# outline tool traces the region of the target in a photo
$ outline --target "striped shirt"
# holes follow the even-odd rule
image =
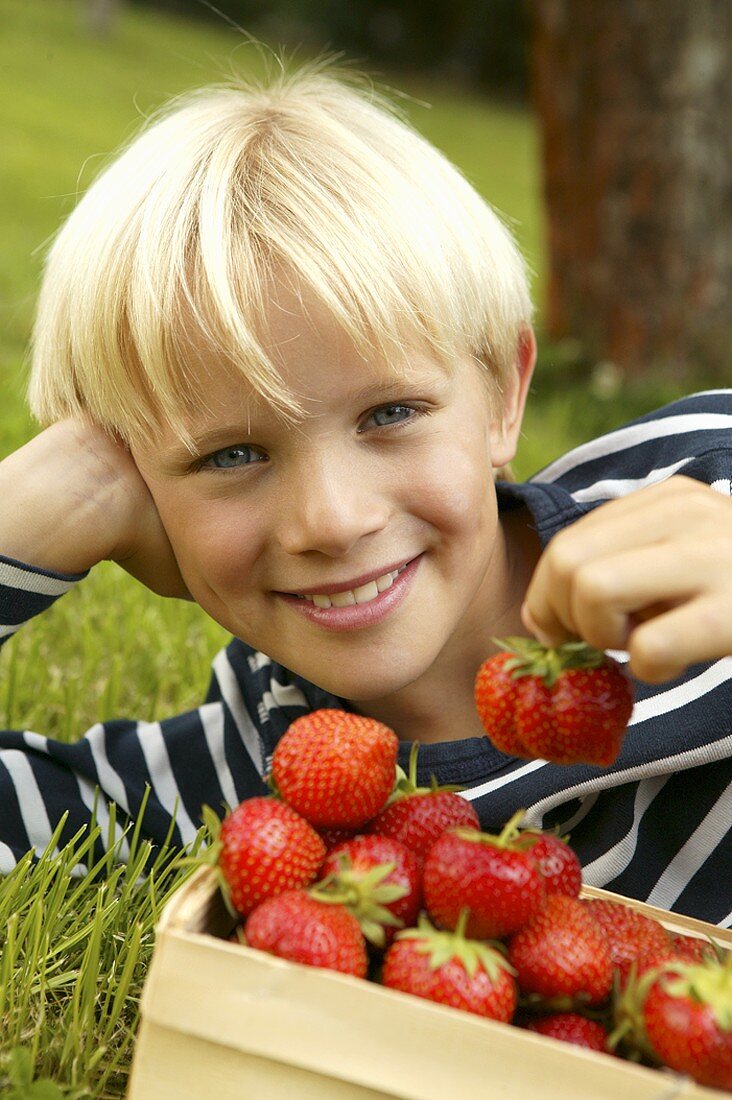
[[[610,769],[521,760],[500,753],[483,737],[420,746],[418,780],[462,785],[486,829],[498,830],[518,808],[525,808],[525,824],[569,832],[587,882],[727,927],[732,926],[732,842],[732,656],[687,669],[679,679],[658,686],[636,682],[636,702],[620,756]],[[197,709],[156,723],[122,719],[95,725],[71,745],[28,731],[0,731],[0,871],[8,870],[28,849],[43,849],[63,812],[70,814],[61,840],[70,839],[94,812],[102,827],[108,822],[110,802],[117,804],[118,829],[138,817],[143,803],[142,833],[161,843],[175,818],[173,840],[182,846],[194,839],[203,803],[218,807],[268,792],[264,782],[277,741],[294,718],[319,707],[348,707],[348,703],[318,688],[236,638],[214,658],[208,697]],[[726,496],[732,495],[732,391],[711,391],[680,400],[566,454],[525,484],[498,483],[499,506],[504,511],[522,504],[529,508],[542,543],[598,505],[679,473],[698,479]],[[0,644],[82,578],[52,573],[0,556]],[[399,762],[406,768],[411,745],[402,741]]]

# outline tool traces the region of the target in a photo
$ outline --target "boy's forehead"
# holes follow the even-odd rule
[[[404,385],[448,378],[451,368],[425,346],[396,345],[391,355],[376,347],[360,347],[322,301],[309,291],[282,283],[273,285],[256,335],[289,394],[302,409],[304,418],[318,415],[332,400],[334,394],[350,402],[395,398]],[[283,419],[283,414],[247,378],[247,349],[225,352],[194,327],[186,326],[186,375],[202,398],[185,416],[185,427],[194,440],[224,419],[260,424]]]

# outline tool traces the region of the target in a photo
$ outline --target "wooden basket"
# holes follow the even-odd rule
[[[212,868],[198,871],[171,899],[162,917],[142,1001],[142,1017],[127,1100],[454,1100],[662,1100],[719,1098],[726,1094],[702,1087],[667,1070],[650,1069],[400,993],[363,980],[325,970],[297,965],[227,941],[234,924],[220,897]],[[624,901],[676,931],[710,938],[732,949],[732,932],[587,887],[583,895]]]

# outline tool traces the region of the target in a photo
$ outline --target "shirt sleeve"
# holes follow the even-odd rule
[[[87,575],[89,571],[79,574],[63,574],[42,569],[0,554],[0,647],[4,644],[24,623],[47,609],[61,596]]]
[[[30,730],[0,730],[0,872],[8,872],[28,850],[43,851],[64,814],[68,815],[58,842],[61,847],[93,819],[101,828],[100,848],[117,842],[121,860],[129,854],[122,832],[138,819],[142,834],[157,846],[169,837],[173,845],[182,847],[193,841],[201,824],[201,807],[206,803],[219,813],[248,797],[268,793],[263,778],[266,761],[260,749],[255,715],[251,714],[224,650],[215,658],[205,702],[194,710],[156,722],[122,718],[94,725],[70,745]],[[5,642],[22,624],[47,608],[82,577],[50,573],[0,556],[0,637]],[[116,807],[112,829],[110,806]]]

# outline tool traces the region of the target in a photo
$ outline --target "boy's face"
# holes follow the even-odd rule
[[[283,423],[238,375],[200,352],[200,370],[205,370],[209,406],[190,426],[202,457],[197,462],[170,432],[133,453],[154,498],[191,595],[219,624],[277,661],[336,695],[355,701],[382,698],[429,675],[433,667],[470,646],[485,654],[497,617],[486,612],[511,603],[510,582],[501,543],[492,469],[511,459],[521,415],[504,428],[492,410],[484,378],[472,361],[458,362],[448,371],[424,353],[409,354],[396,368],[385,362],[366,362],[318,303],[308,302],[308,317],[295,297],[282,291],[268,318],[268,331],[288,385],[305,407],[305,418],[294,427]]]

